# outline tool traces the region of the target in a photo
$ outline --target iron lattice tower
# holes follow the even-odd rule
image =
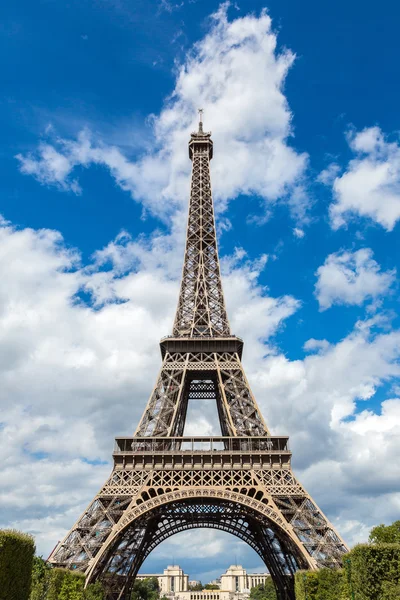
[[[180,294],[172,335],[161,340],[162,365],[157,381],[133,438],[116,437],[113,471],[105,484],[62,542],[57,545],[49,558],[52,564],[86,572],[87,583],[100,580],[105,587],[107,600],[129,600],[135,576],[144,560],[159,543],[178,532],[199,527],[209,527],[229,532],[246,541],[261,557],[272,575],[280,600],[294,600],[293,575],[297,568],[315,569],[323,566],[338,567],[347,547],[319,508],[292,473],[288,438],[270,435],[250,388],[241,363],[243,341],[231,333],[226,311],[220,274],[210,176],[210,160],[213,154],[212,134],[204,132],[201,115],[198,131],[192,134],[189,143],[189,156],[193,164],[186,246]],[[222,435],[218,437],[183,437],[188,400],[209,399],[216,401]]]

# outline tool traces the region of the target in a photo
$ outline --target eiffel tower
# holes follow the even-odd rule
[[[172,335],[161,339],[162,366],[155,386],[133,437],[116,437],[113,471],[99,492],[62,542],[56,546],[49,558],[52,564],[85,572],[87,584],[99,580],[104,584],[107,600],[129,600],[136,574],[143,562],[157,545],[178,532],[203,527],[218,529],[235,535],[245,541],[259,554],[272,576],[279,600],[294,600],[293,576],[297,569],[316,569],[324,566],[339,567],[347,547],[334,528],[292,472],[288,437],[271,436],[251,390],[241,363],[243,340],[231,333],[225,306],[220,273],[210,176],[210,160],[214,154],[211,134],[203,131],[201,110],[198,131],[190,135],[189,156],[193,163],[185,256],[179,299]],[[221,430],[220,437],[187,437],[183,436],[188,403],[197,399],[208,399],[216,402]]]

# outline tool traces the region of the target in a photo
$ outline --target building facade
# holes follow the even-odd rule
[[[158,579],[160,590],[160,595],[176,594],[180,592],[184,592],[188,590],[189,580],[188,582],[188,577],[178,565],[170,565],[164,570],[163,574],[138,574],[136,577],[137,580],[142,580],[148,578],[155,577]]]
[[[154,577],[158,579],[160,590],[160,595],[176,600],[245,600],[249,595],[251,588],[264,583],[270,577],[270,573],[249,573],[240,565],[231,565],[223,575],[217,580],[210,583],[219,585],[220,589],[212,590],[189,591],[189,586],[197,585],[201,582],[197,580],[190,581],[188,577],[178,565],[170,565],[164,570],[163,574],[138,574],[136,579],[144,579]]]
[[[263,583],[270,577],[270,573],[249,573],[240,565],[231,565],[224,574],[221,575],[220,582],[220,589],[226,591],[236,593],[245,593],[250,592],[251,588]]]
[[[204,589],[200,591],[193,591],[181,592],[174,595],[174,600],[246,600],[249,594],[238,593],[221,590],[218,589],[214,590],[206,590]]]

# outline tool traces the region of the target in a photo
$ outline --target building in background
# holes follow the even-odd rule
[[[221,591],[224,591],[240,593],[249,593],[252,587],[264,583],[270,577],[270,573],[249,573],[240,565],[231,565],[224,574],[221,575],[220,580],[220,587]]]
[[[211,581],[210,581],[208,585],[213,585],[219,588],[221,587],[221,578],[216,578],[218,579],[215,579]]]
[[[176,593],[174,596],[174,600],[247,600],[249,593],[239,593],[220,590],[219,589],[213,590],[208,590],[204,589],[200,591],[191,591]]]
[[[249,596],[251,588],[264,583],[270,577],[270,573],[249,573],[240,565],[231,565],[221,577],[209,583],[219,586],[219,589],[211,590],[189,590],[189,586],[194,587],[201,582],[197,580],[191,580],[190,582],[188,577],[179,566],[175,565],[166,568],[162,574],[138,574],[136,578],[141,579],[155,577],[158,579],[160,590],[160,595],[165,596],[171,600],[246,600]]]
[[[158,579],[160,590],[160,596],[165,595],[174,594],[187,591],[189,583],[188,577],[178,565],[170,565],[164,570],[163,574],[138,574],[135,579],[141,580],[152,577],[156,577]]]

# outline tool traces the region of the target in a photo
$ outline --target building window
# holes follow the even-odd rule
[[[170,579],[171,581],[171,591],[174,592],[175,590],[175,577],[173,576],[172,575]]]
[[[238,592],[239,590],[239,577],[237,576],[235,576],[235,591]]]

